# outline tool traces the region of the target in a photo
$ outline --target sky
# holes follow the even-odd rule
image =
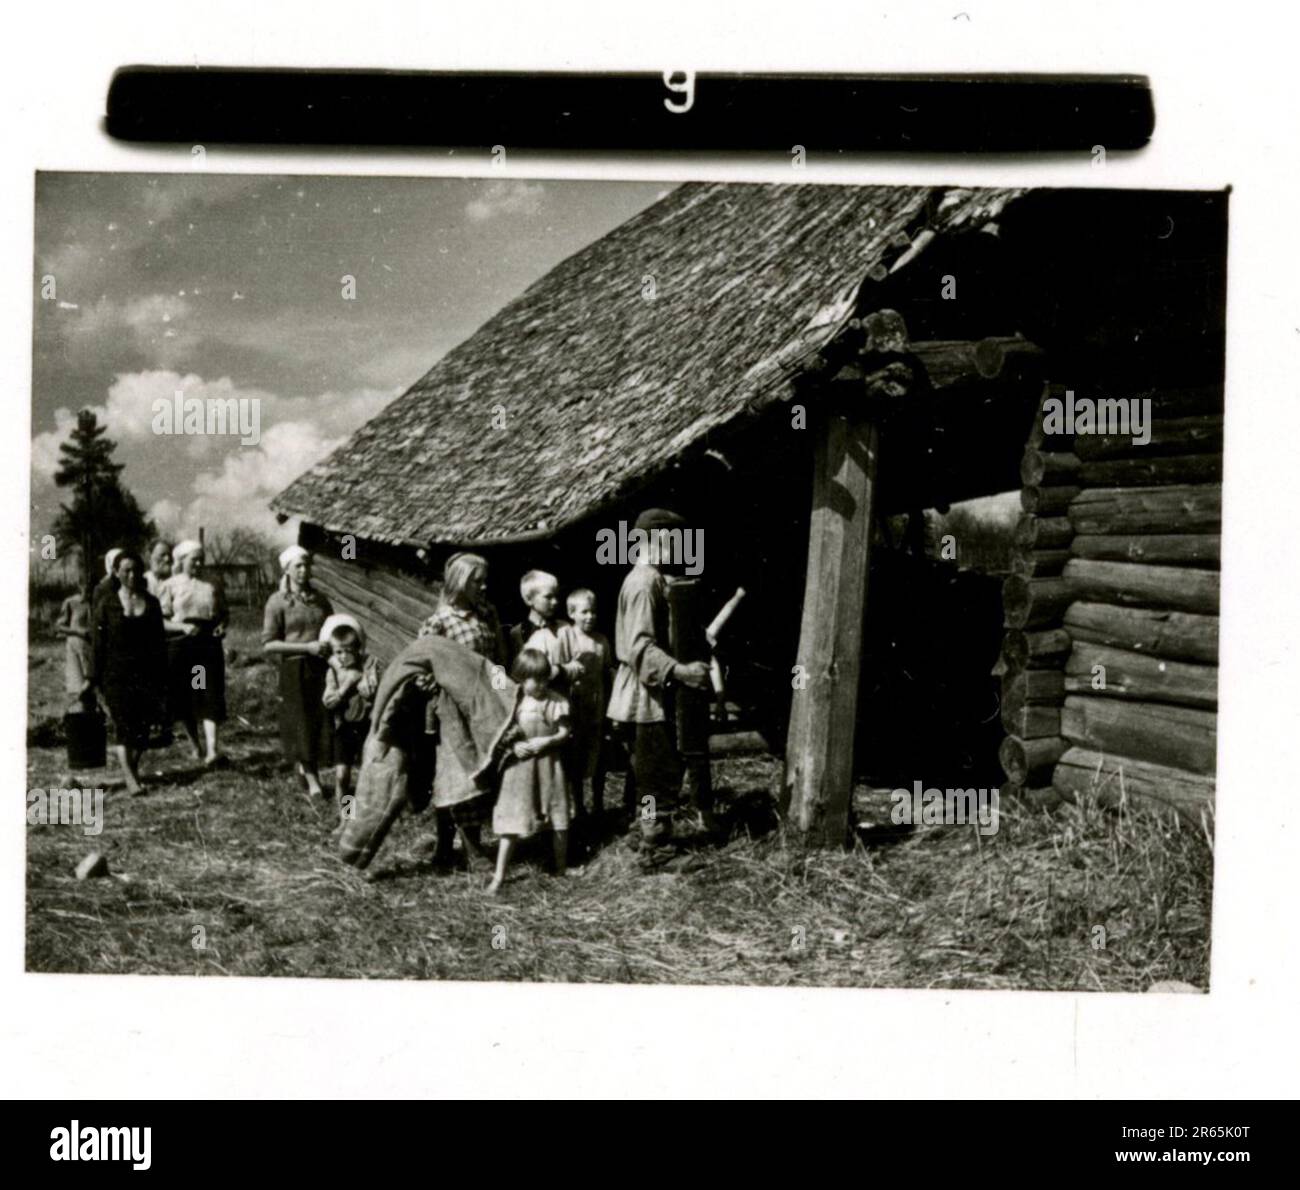
[[[667,193],[665,183],[359,177],[40,173],[36,183],[32,438],[33,533],[46,532],[63,497],[52,483],[59,448],[81,407],[95,408],[117,446],[123,481],[170,539],[243,525],[263,530],[279,542],[293,539],[294,525],[277,526],[267,502],[428,370],[437,360],[549,269]],[[190,398],[258,398],[262,440],[243,446],[237,436],[198,435],[171,437],[155,433],[155,400],[171,400],[178,389]],[[344,276],[355,278],[355,299],[344,300]]]

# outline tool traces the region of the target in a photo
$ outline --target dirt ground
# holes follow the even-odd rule
[[[30,649],[28,789],[89,783],[106,789],[104,831],[93,839],[75,825],[28,825],[26,965],[32,971],[160,974],[1143,991],[1158,979],[1208,987],[1211,845],[1196,831],[1148,815],[1063,806],[1050,813],[1004,803],[999,833],[984,838],[969,826],[867,830],[851,851],[806,850],[780,826],[769,796],[780,769],[775,758],[723,760],[714,767],[727,829],[725,842],[684,846],[672,861],[646,874],[615,823],[622,782],[611,776],[604,822],[575,876],[559,880],[546,871],[543,846],[523,855],[498,899],[483,896],[484,876],[432,870],[432,816],[403,817],[365,877],[334,858],[335,809],[298,791],[277,749],[274,671],[260,659],[253,614],[239,616],[228,639],[229,720],[222,736],[231,767],[203,773],[182,743],[145,755],[146,797],[128,798],[113,771],[70,782],[58,730],[63,707],[61,642],[40,636]],[[109,860],[109,876],[78,882],[73,869],[95,849]],[[863,813],[886,822],[888,806],[859,791]]]

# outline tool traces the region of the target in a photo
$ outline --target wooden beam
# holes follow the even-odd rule
[[[1004,635],[1002,652],[1008,671],[1013,673],[1026,668],[1060,668],[1071,647],[1071,635],[1063,629],[1052,629],[1034,632],[1028,632],[1018,629],[1010,629]]]
[[[1079,535],[1074,538],[1067,553],[1079,558],[1168,565],[1177,565],[1208,569],[1218,568],[1220,561],[1220,534],[1175,534],[1147,535]]]
[[[1088,461],[1134,456],[1194,454],[1221,452],[1223,437],[1223,419],[1221,414],[1187,418],[1164,418],[1156,411],[1148,442],[1140,445],[1134,443],[1131,435],[1080,435],[1074,450],[1081,459]]]
[[[1074,453],[1046,450],[1040,447],[1027,446],[1023,454],[1020,469],[1020,475],[1023,485],[1032,487],[1061,485],[1077,485],[1081,465],[1079,457]]]
[[[1034,514],[1023,514],[1018,521],[1014,533],[1014,540],[1017,545],[1040,549],[1055,549],[1069,546],[1074,534],[1074,529],[1068,517],[1041,517]]]
[[[1222,453],[1211,454],[1156,456],[1131,456],[1083,462],[1080,467],[1080,482],[1084,485],[1100,488],[1147,487],[1162,485],[1193,485],[1219,481],[1222,476]]]
[[[1031,578],[1013,574],[1003,581],[1004,622],[1006,627],[1014,629],[1037,628],[1058,623],[1066,607],[1077,595],[1066,579],[1057,577]]]
[[[1218,664],[1219,620],[1217,616],[1192,614],[1159,609],[1154,610],[1127,608],[1101,603],[1075,602],[1065,612],[1064,623],[1072,639],[1138,652],[1174,660],[1183,660],[1214,665]]]
[[[848,836],[861,655],[879,438],[877,426],[839,414],[827,415],[817,429],[809,549],[799,647],[787,747],[782,799],[789,822],[811,842],[843,847]]]
[[[1076,640],[1066,666],[1064,688],[1067,693],[1127,700],[1131,702],[1159,702],[1206,710],[1217,710],[1218,667],[1166,660],[1153,656]]]
[[[1220,579],[1218,571],[1075,558],[1066,564],[1062,580],[1038,580],[1043,581],[1064,581],[1072,591],[1074,599],[1213,615],[1218,615]]]
[[[1069,518],[1077,534],[1102,535],[1196,533],[1219,533],[1221,514],[1221,487],[1217,484],[1162,487],[1133,488],[1084,489],[1069,507]]]
[[[1081,493],[1078,486],[1062,485],[1046,487],[1025,486],[1021,488],[1020,499],[1022,511],[1044,517],[1057,517],[1065,514],[1069,508],[1072,500]]]
[[[1215,773],[1217,721],[1215,712],[1152,702],[1134,703],[1100,697],[1069,695],[1065,700],[1061,716],[1061,734],[1070,742],[1096,751],[1169,766],[1205,775]]]
[[[1150,803],[1158,807],[1175,810],[1194,823],[1200,824],[1203,814],[1213,812],[1215,783],[1212,777],[1178,768],[1100,752],[1076,746],[1064,753],[1053,772],[1053,785],[1065,797],[1073,801],[1085,796],[1095,797],[1104,806],[1115,806],[1125,797]]]

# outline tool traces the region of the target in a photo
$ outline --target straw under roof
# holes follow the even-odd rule
[[[786,397],[802,362],[834,336],[854,310],[860,289],[905,254],[909,238],[928,228],[938,235],[979,226],[996,216],[1019,191],[811,185],[691,183],[681,187],[551,270],[437,363],[425,376],[273,500],[272,507],[330,530],[395,544],[488,544],[550,533],[646,483],[686,448],[746,412]]]

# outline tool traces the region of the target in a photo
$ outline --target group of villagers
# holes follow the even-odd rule
[[[488,562],[472,552],[448,558],[436,608],[383,677],[357,618],[337,612],[312,580],[312,554],[296,544],[280,553],[280,583],[264,605],[263,651],[278,662],[281,746],[306,795],[338,800],[345,832],[350,803],[380,782],[396,732],[394,683],[420,697],[421,721],[404,740],[404,766],[432,768],[428,784],[437,824],[436,867],[483,861],[482,828],[489,822],[499,844],[486,892],[500,890],[519,840],[549,832],[555,873],[567,874],[571,825],[604,811],[605,773],[612,741],[625,745],[629,764],[622,805],[646,854],[665,847],[682,785],[682,763],[671,718],[676,687],[708,688],[708,667],[702,662],[680,663],[668,650],[667,563],[648,553],[629,569],[619,594],[612,644],[598,629],[597,597],[587,588],[570,589],[559,616],[560,581],[553,574],[531,569],[519,579],[525,617],[506,632],[486,594]],[[204,579],[202,546],[187,540],[171,549],[157,542],[146,568],[131,550],[109,551],[106,576],[89,597],[65,601],[60,627],[68,637],[68,689],[83,700],[102,695],[112,722],[114,749],[131,793],[141,792],[140,757],[147,746],[170,739],[166,726],[179,721],[203,766],[219,765],[218,726],[226,718],[223,640],[228,614],[220,586]],[[648,533],[683,526],[680,516],[651,508],[635,524]],[[465,723],[491,742],[467,753]],[[321,779],[333,767],[333,790]]]

